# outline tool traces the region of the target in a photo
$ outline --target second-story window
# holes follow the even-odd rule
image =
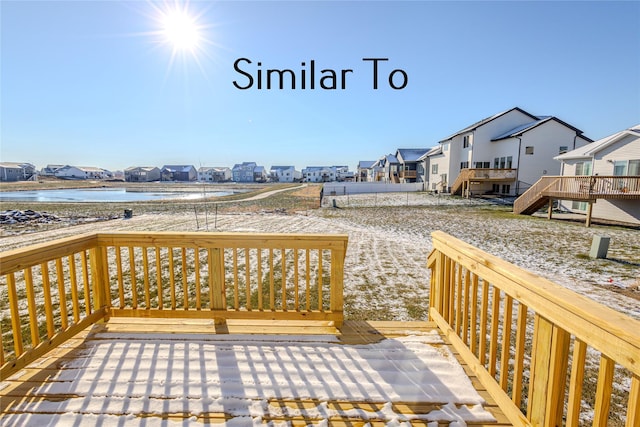
[[[432,166],[431,173],[435,175],[439,174],[438,173],[438,164],[433,164]]]
[[[463,137],[463,148],[468,148],[470,145],[470,137],[471,136],[467,135]]]

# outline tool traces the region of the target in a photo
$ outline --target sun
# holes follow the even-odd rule
[[[189,15],[189,11],[176,8],[163,12],[160,20],[162,27],[162,33],[167,42],[176,50],[187,50],[193,52],[198,49],[199,45],[202,40],[201,27],[195,18]]]

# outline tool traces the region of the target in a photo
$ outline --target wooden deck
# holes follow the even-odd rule
[[[428,322],[393,322],[347,321],[337,330],[330,321],[276,321],[232,320],[219,324],[200,319],[154,319],[112,318],[106,323],[93,325],[13,375],[0,384],[0,418],[24,421],[35,414],[45,414],[50,417],[63,416],[72,401],[93,397],[79,393],[59,393],[55,391],[59,376],[70,362],[79,358],[97,343],[118,342],[122,334],[138,334],[136,340],[141,343],[152,344],[167,338],[167,334],[193,334],[195,340],[205,336],[235,335],[248,344],[259,334],[286,336],[315,335],[336,337],[343,346],[365,345],[412,334],[430,334],[437,330],[435,324]],[[331,425],[359,426],[368,423],[373,426],[388,424],[388,402],[331,400],[324,402],[314,399],[287,399],[268,399],[269,407],[290,409],[260,417],[263,423],[288,421],[293,426],[313,425],[327,419]],[[144,412],[130,413],[125,410],[113,411],[114,406],[101,407],[96,410],[89,405],[82,413],[88,417],[116,417],[136,426],[141,420],[148,422],[161,419],[181,422],[188,420],[206,424],[219,424],[234,419],[233,414],[203,409],[197,411],[156,413]],[[411,421],[411,425],[425,425],[436,420],[443,426],[451,423],[446,417],[438,419],[437,413],[442,413],[442,404],[426,402],[393,401],[390,410],[409,419],[422,418]],[[443,343],[434,346],[448,346],[467,373],[474,387],[486,402],[484,408],[495,418],[495,422],[466,422],[471,426],[508,426],[512,425],[472,372],[442,336]],[[123,355],[112,352],[104,363],[117,364]],[[131,385],[126,375],[117,390],[127,390]],[[30,414],[22,409],[26,403],[31,408],[44,408]],[[326,415],[321,416],[316,413],[319,405],[324,405]],[[173,383],[179,389],[185,389],[189,384]],[[137,387],[150,388],[150,385],[136,383]],[[76,389],[72,383],[64,388]],[[142,364],[157,362],[146,359]],[[200,363],[191,356],[191,363]],[[150,396],[137,396],[147,400]],[[301,342],[288,345],[305,345]]]

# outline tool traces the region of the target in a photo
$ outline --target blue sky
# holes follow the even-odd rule
[[[640,123],[640,2],[564,2],[414,1],[402,2],[282,1],[193,1],[187,3],[136,1],[0,1],[1,26],[0,160],[33,162],[39,169],[49,163],[94,166],[115,170],[137,165],[191,164],[198,166],[228,166],[248,160],[267,167],[275,165],[349,165],[354,170],[359,160],[374,160],[399,148],[432,147],[443,138],[482,118],[518,106],[535,115],[553,115],[582,130],[587,137],[597,139]],[[161,13],[177,8],[189,11],[195,21],[201,42],[193,50],[178,50],[162,32]],[[296,73],[297,89],[236,88],[248,85],[248,78],[233,69],[239,57],[251,60],[240,67],[257,80],[257,61],[263,69],[293,69]],[[344,89],[322,90],[319,81],[322,69],[347,70]],[[409,77],[405,89],[391,89],[388,74],[399,68]],[[379,64],[377,89],[373,89],[373,63],[362,58],[389,58]],[[315,61],[316,89],[309,89],[310,60]],[[300,89],[300,69],[306,68],[307,89]],[[400,87],[402,72],[396,72],[393,83]]]

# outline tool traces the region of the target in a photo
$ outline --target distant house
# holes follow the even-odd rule
[[[386,182],[399,183],[399,177],[398,173],[400,164],[396,156],[392,154],[388,154],[379,159],[378,163],[381,169],[381,173],[379,174],[378,181]]]
[[[37,175],[35,166],[29,163],[9,162],[2,162],[0,165],[0,181],[6,182],[15,181],[25,181],[35,179]]]
[[[302,179],[302,172],[295,170],[295,166],[271,166],[269,177],[272,182],[300,182]]]
[[[130,182],[148,182],[159,181],[161,178],[161,172],[159,168],[151,166],[143,167],[139,167],[133,166],[125,169],[124,173],[124,177],[125,181]]]
[[[590,143],[592,140],[583,135],[582,131],[553,116],[536,116],[516,107],[482,120],[460,130],[439,142],[439,149],[432,150],[423,157],[423,167],[429,188],[434,189],[440,186],[445,190],[454,193],[471,194],[492,193],[512,196],[520,194],[545,175],[558,175],[560,171],[558,162],[554,160],[554,156]]]
[[[164,165],[161,170],[161,181],[177,181],[186,182],[195,181],[197,178],[197,171],[193,165]]]
[[[255,162],[244,162],[239,164],[235,164],[232,169],[232,180],[235,182],[255,182],[254,171],[258,166]]]
[[[45,167],[41,169],[40,174],[42,176],[55,176],[55,171],[65,166],[61,164],[59,165],[54,164],[50,164]]]
[[[232,173],[230,168],[226,167],[200,167],[197,172],[198,174],[198,181],[203,182],[224,182],[231,181],[232,177]]]
[[[267,172],[264,166],[256,166],[254,169],[253,174],[253,178],[254,182],[259,182],[264,183],[262,182],[267,182],[268,176]]]
[[[310,166],[302,169],[303,181],[306,182],[313,182],[354,181],[355,179],[355,174],[349,170],[348,166]]]
[[[561,162],[561,176],[598,176],[600,181],[605,185],[605,192],[619,192],[623,194],[640,191],[639,180],[633,180],[633,185],[626,179],[616,179],[616,177],[636,177],[640,179],[640,125],[621,131],[579,148],[554,157]],[[592,217],[636,224],[640,224],[640,199],[613,199],[599,199],[592,206]],[[579,213],[586,213],[588,206],[588,202],[582,201],[566,201],[560,201],[560,207],[569,211]]]
[[[361,182],[367,182],[371,180],[370,177],[372,175],[371,171],[376,161],[359,161],[357,168],[356,177],[356,181]]]
[[[415,148],[411,149],[401,148],[396,151],[395,156],[398,161],[398,175],[399,181],[405,183],[424,182],[425,178],[424,164],[420,159],[430,150],[426,148]]]
[[[84,179],[101,180],[111,178],[112,174],[109,170],[96,167],[78,166],[66,165],[60,168],[59,168],[54,171],[54,176],[63,179]]]

